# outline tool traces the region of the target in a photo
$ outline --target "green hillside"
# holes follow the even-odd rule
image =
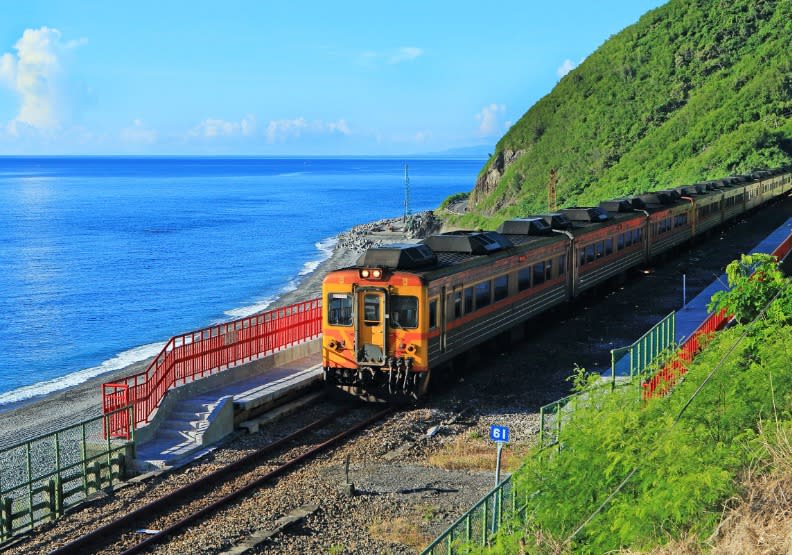
[[[792,163],[792,0],[674,0],[652,11],[608,41],[559,82],[552,92],[531,107],[497,144],[496,150],[481,172],[469,201],[469,213],[456,222],[464,225],[494,224],[508,216],[525,215],[547,210],[547,186],[552,168],[558,173],[557,196],[559,206],[594,203],[602,199]]]

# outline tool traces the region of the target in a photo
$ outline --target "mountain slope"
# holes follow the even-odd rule
[[[498,142],[496,150],[481,172],[469,201],[469,213],[459,224],[495,223],[507,217],[547,210],[547,185],[551,169],[556,169],[558,206],[591,203],[605,198],[792,163],[792,0],[675,0],[647,13],[638,22],[611,38],[557,84],[553,91],[534,105]]]

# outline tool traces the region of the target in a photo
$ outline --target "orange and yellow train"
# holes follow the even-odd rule
[[[645,194],[623,200],[601,202],[599,207],[564,209],[557,213],[506,221],[497,231],[460,231],[430,236],[419,244],[391,244],[369,249],[354,266],[328,273],[323,284],[323,365],[326,382],[369,400],[416,398],[426,393],[432,370],[538,314],[574,298],[601,283],[650,260],[728,220],[792,190],[792,170],[785,168]]]

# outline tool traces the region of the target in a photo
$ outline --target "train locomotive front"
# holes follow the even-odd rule
[[[419,274],[409,270],[436,263],[436,256],[427,246],[411,245],[390,245],[386,248],[369,249],[354,267],[330,272],[323,282],[323,334],[322,357],[326,383],[368,401],[394,401],[416,399],[426,391],[429,381],[429,366],[426,331],[428,327],[427,290]]]

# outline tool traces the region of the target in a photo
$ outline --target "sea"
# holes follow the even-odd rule
[[[416,211],[436,208],[447,195],[471,189],[484,158],[313,157],[309,158],[229,157],[0,157],[0,411],[155,355],[171,336],[262,311],[280,294],[291,289],[332,253],[336,235],[353,225],[404,214],[405,165],[409,172],[410,209]]]

